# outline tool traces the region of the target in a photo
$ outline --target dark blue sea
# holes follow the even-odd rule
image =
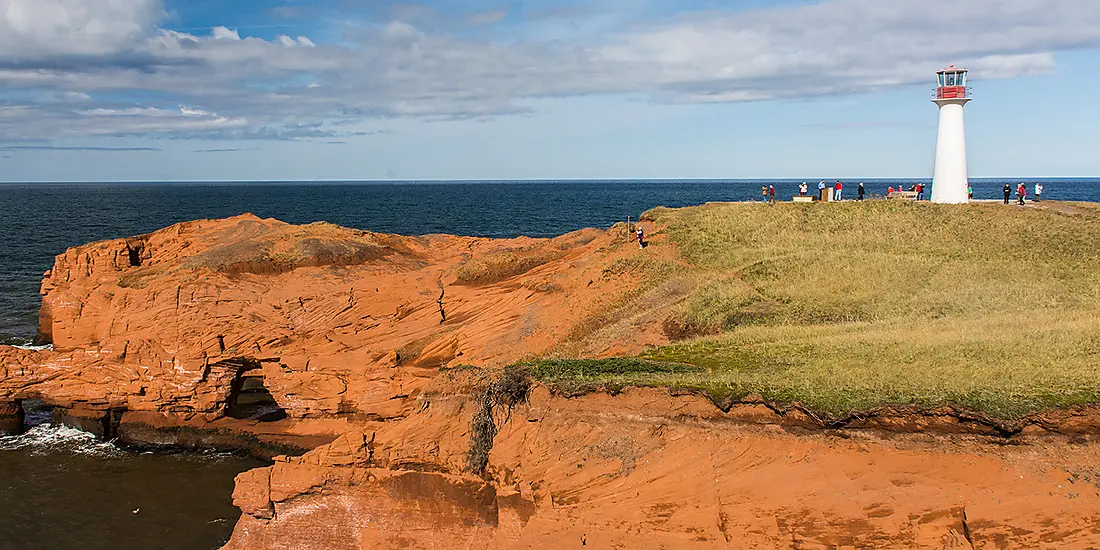
[[[530,236],[547,237],[586,227],[606,227],[656,206],[690,206],[712,201],[759,200],[760,185],[776,185],[778,198],[796,194],[799,181],[691,181],[650,181],[295,183],[162,183],[0,184],[0,343],[26,344],[35,333],[41,275],[66,248],[84,243],[145,233],[185,220],[225,217],[247,212],[295,223],[326,221],[353,228],[410,235],[438,233],[496,237]],[[26,435],[0,438],[0,548],[216,548],[227,539],[239,514],[230,502],[233,474],[259,465],[255,460],[221,455],[132,453],[50,422],[47,414]],[[972,180],[976,199],[997,199],[1004,183],[1043,181],[1047,200],[1100,201],[1100,179],[1046,179],[1042,180]],[[866,190],[871,194],[884,194],[889,186],[910,186],[917,180],[864,180]],[[850,199],[859,180],[845,181]],[[820,177],[807,182],[813,190]]]

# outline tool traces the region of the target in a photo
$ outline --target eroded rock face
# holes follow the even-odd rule
[[[14,435],[22,432],[24,413],[20,402],[14,401],[0,401],[0,435]]]
[[[283,458],[273,466],[239,475],[234,500],[245,512],[227,549],[286,548],[750,548],[1088,548],[1100,539],[1100,444],[1045,440],[1035,445],[1008,446],[974,436],[897,436],[888,440],[855,431],[839,436],[787,434],[779,428],[746,425],[697,396],[672,397],[665,390],[631,389],[617,396],[599,395],[565,399],[537,387],[529,402],[514,409],[496,439],[485,478],[463,472],[469,444],[467,426],[452,420],[473,416],[473,400],[450,394],[425,395],[430,407],[401,421],[385,423],[367,433],[352,433],[298,458]]]
[[[107,437],[193,446],[226,445],[268,455],[284,450],[300,452],[341,435],[342,428],[313,420],[339,419],[358,422],[403,418],[418,408],[417,394],[443,365],[499,366],[558,346],[580,320],[634,285],[630,274],[605,268],[632,253],[623,231],[584,230],[557,238],[500,240],[447,236],[405,237],[364,232],[322,223],[300,226],[244,215],[233,218],[182,223],[150,234],[74,247],[58,257],[44,277],[38,341],[53,344],[53,351],[31,351],[0,346],[0,404],[36,397],[60,408],[57,418]],[[271,401],[266,414],[250,418],[235,411],[257,382]],[[635,350],[662,337],[659,330],[642,331]],[[260,427],[257,421],[286,418]],[[15,415],[0,411],[15,426]],[[611,352],[608,344],[592,354]]]
[[[552,240],[516,239],[506,241],[448,236],[404,237],[363,232],[320,223],[300,227],[247,215],[234,218],[183,223],[143,236],[91,244],[62,253],[44,279],[39,341],[54,344],[54,353],[1,349],[0,401],[39,396],[66,408],[155,412],[214,422],[233,404],[242,375],[259,376],[278,405],[293,419],[345,416],[379,419],[402,417],[411,411],[420,387],[442,366],[455,363],[502,364],[553,346],[588,310],[586,296],[622,284],[602,273],[614,243],[607,232],[591,230]],[[459,285],[456,273],[465,262],[509,250],[546,251],[543,261],[493,284]]]

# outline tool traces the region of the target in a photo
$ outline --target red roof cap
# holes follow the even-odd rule
[[[937,71],[937,74],[941,74],[947,72],[968,72],[968,70],[964,68],[959,68],[954,65],[950,65],[948,68]]]

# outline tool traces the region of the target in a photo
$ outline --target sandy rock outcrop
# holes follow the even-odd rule
[[[1035,445],[1007,446],[982,437],[907,435],[885,439],[861,432],[792,434],[775,427],[745,425],[696,395],[675,397],[660,389],[631,389],[617,396],[601,395],[566,399],[536,387],[529,401],[503,416],[485,477],[471,475],[466,468],[470,426],[452,420],[473,416],[473,400],[452,394],[425,395],[430,404],[423,412],[364,433],[350,434],[298,458],[280,458],[276,465],[239,475],[234,500],[245,511],[227,548],[579,548],[1091,548],[1100,541],[1100,444],[1045,440]]]
[[[286,417],[287,433],[311,419],[379,420],[405,417],[417,407],[416,395],[441,367],[454,364],[501,365],[557,346],[581,319],[632,284],[628,273],[606,272],[607,265],[631,253],[624,231],[585,230],[553,239],[491,239],[437,235],[409,237],[364,232],[323,223],[298,226],[245,214],[234,218],[181,223],[150,234],[74,247],[58,257],[44,278],[38,342],[53,344],[52,353],[0,348],[0,404],[38,397],[65,409],[65,421],[107,435],[140,433],[133,420],[139,416],[155,428],[172,431],[189,442],[201,426],[253,431],[228,419],[252,379],[257,379]],[[323,428],[330,440],[341,431]]]

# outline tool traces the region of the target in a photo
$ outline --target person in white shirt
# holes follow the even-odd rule
[[[802,182],[802,183],[799,188],[799,191],[801,196],[805,196],[807,194],[808,190],[808,186],[806,182]]]
[[[1035,195],[1034,202],[1038,202],[1041,200],[1041,196],[1043,189],[1042,183],[1036,183],[1034,187],[1034,191]]]

